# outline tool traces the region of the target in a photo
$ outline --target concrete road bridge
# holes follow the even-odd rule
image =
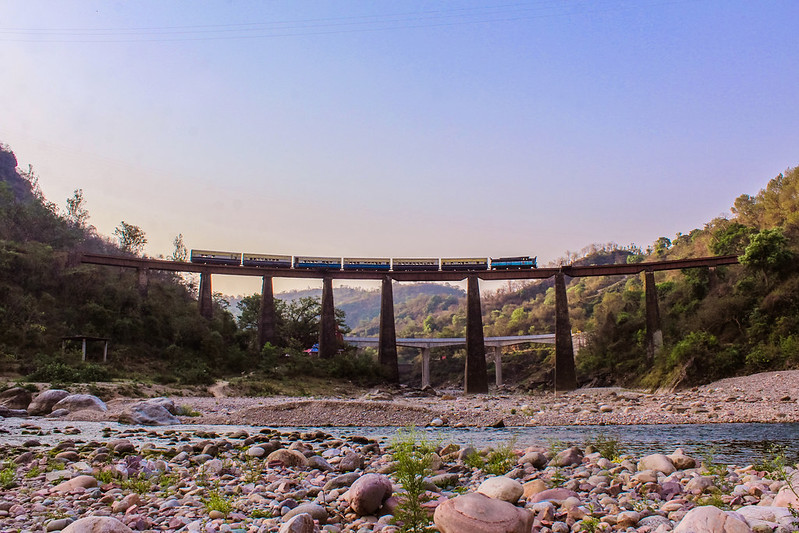
[[[498,388],[503,385],[502,364],[501,359],[502,347],[528,343],[549,344],[555,344],[555,334],[541,334],[537,335],[528,335],[484,337],[484,346],[491,351],[495,367],[495,383]],[[433,347],[465,346],[466,338],[462,338],[396,338],[396,347],[407,347],[421,349],[422,361],[422,369],[421,384],[422,388],[430,385],[430,352]],[[344,336],[343,340],[348,344],[360,347],[380,347],[380,337],[368,337]],[[577,350],[585,341],[583,333],[572,334],[572,344]]]
[[[433,271],[386,272],[247,267],[234,265],[212,265],[144,258],[91,254],[84,254],[78,259],[81,263],[134,269],[138,271],[139,289],[146,294],[149,270],[200,273],[199,312],[209,320],[213,315],[211,275],[240,275],[261,277],[263,281],[258,340],[261,345],[274,340],[276,319],[272,281],[274,277],[323,279],[323,284],[319,342],[319,357],[330,358],[338,352],[332,279],[361,280],[381,280],[381,301],[378,358],[390,379],[398,380],[397,344],[393,304],[393,282],[446,281],[467,281],[466,359],[464,377],[465,393],[484,393],[488,391],[486,351],[479,291],[479,280],[514,280],[554,278],[556,317],[554,340],[555,348],[555,390],[570,390],[577,387],[573,344],[566,292],[565,277],[632,275],[644,273],[645,281],[647,358],[652,359],[657,348],[662,345],[662,334],[654,276],[654,272],[692,268],[708,268],[712,270],[719,266],[737,264],[739,257],[732,255],[665,261],[607,265],[567,266],[526,270]]]

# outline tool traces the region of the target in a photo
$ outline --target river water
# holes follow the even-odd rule
[[[419,428],[418,432],[432,442],[453,443],[478,447],[495,446],[512,443],[515,448],[524,448],[528,446],[561,447],[565,445],[583,445],[600,437],[617,440],[624,452],[639,456],[651,453],[671,453],[679,446],[688,454],[699,458],[711,456],[715,462],[742,466],[758,462],[773,455],[774,445],[782,448],[790,462],[799,462],[799,423],[747,423],[741,424],[631,425],[577,426],[545,426],[502,428]],[[19,445],[33,437],[43,443],[52,444],[68,438],[80,441],[88,441],[102,438],[105,430],[111,429],[113,437],[119,432],[128,433],[137,429],[143,430],[126,437],[139,442],[164,439],[173,440],[175,431],[187,437],[196,432],[213,432],[223,436],[233,431],[242,430],[254,435],[264,427],[232,425],[188,425],[141,427],[109,422],[69,422],[39,419],[21,419],[7,418],[0,421],[0,444]],[[307,427],[273,428],[283,431],[311,431],[319,429],[335,437],[359,435],[376,439],[387,444],[397,435],[398,427]],[[64,431],[68,426],[80,431],[75,435],[65,435]]]

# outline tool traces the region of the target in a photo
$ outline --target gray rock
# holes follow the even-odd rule
[[[512,504],[516,504],[524,491],[522,484],[515,480],[505,476],[497,476],[488,478],[482,482],[476,491],[491,498],[506,501]]]
[[[287,520],[297,515],[305,513],[310,515],[313,519],[318,521],[321,524],[325,524],[328,517],[328,512],[324,507],[315,503],[303,503],[292,509],[284,516],[284,520]]]
[[[384,475],[378,474],[365,474],[357,479],[352,485],[347,493],[347,499],[354,512],[361,516],[372,514],[380,508],[385,500],[392,495],[393,487],[390,479]]]
[[[97,396],[85,394],[73,394],[63,398],[54,405],[53,406],[53,411],[61,409],[65,409],[71,413],[80,410],[91,410],[103,412],[106,412],[108,409],[104,402],[99,398]]]
[[[583,453],[579,448],[575,446],[562,451],[555,456],[550,463],[552,466],[561,467],[577,465],[581,463],[583,459]]]
[[[0,393],[0,406],[1,406],[11,409],[17,409],[26,410],[32,399],[32,395],[30,391],[21,387],[13,387]]]
[[[360,454],[353,452],[349,452],[342,458],[338,465],[338,469],[343,472],[350,472],[359,469],[363,469],[363,458]]]
[[[313,517],[310,514],[305,513],[299,514],[292,517],[279,528],[279,533],[316,533],[320,531],[315,525]]]
[[[119,416],[119,422],[122,423],[146,425],[176,425],[181,424],[180,419],[173,415],[164,407],[158,403],[144,402],[139,402],[133,405]]]
[[[331,480],[327,481],[322,490],[328,491],[336,488],[347,487],[352,485],[361,475],[358,473],[350,473],[337,476]]]
[[[668,457],[662,454],[650,454],[641,459],[638,464],[638,470],[653,470],[668,475],[676,471],[676,469],[674,465]]]
[[[324,472],[334,471],[335,469],[330,463],[320,456],[315,455],[308,458],[308,467],[314,469],[318,469]]]
[[[522,465],[529,464],[538,469],[545,467],[548,461],[545,455],[541,452],[533,451],[526,454],[519,459],[518,464]]]

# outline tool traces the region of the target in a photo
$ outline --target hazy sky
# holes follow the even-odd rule
[[[542,264],[595,242],[648,245],[660,236],[674,237],[728,212],[738,194],[755,193],[784,168],[799,164],[799,1],[558,0],[438,2],[432,1],[66,1],[6,0],[0,4],[0,141],[14,149],[21,166],[34,165],[46,196],[62,206],[75,188],[83,188],[93,225],[108,236],[122,220],[141,226],[149,238],[146,253],[168,255],[175,235],[182,233],[189,248],[309,255],[368,256],[466,256],[537,255]],[[214,277],[214,289],[227,293],[254,292],[259,280]]]

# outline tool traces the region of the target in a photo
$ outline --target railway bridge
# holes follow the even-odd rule
[[[378,347],[379,361],[391,379],[398,379],[397,340],[395,328],[392,282],[449,281],[467,281],[467,318],[465,343],[466,355],[463,390],[467,393],[484,393],[488,391],[486,352],[478,280],[514,280],[554,278],[556,307],[555,343],[555,390],[571,390],[577,387],[574,362],[574,353],[565,282],[566,277],[637,275],[644,272],[645,278],[647,356],[651,359],[663,341],[654,276],[654,272],[692,268],[712,268],[739,263],[736,255],[626,264],[573,266],[524,270],[436,271],[417,271],[389,272],[246,267],[234,265],[214,265],[96,254],[84,254],[79,258],[81,263],[137,269],[140,289],[146,293],[149,270],[200,273],[199,310],[208,319],[213,314],[211,275],[234,275],[262,277],[262,294],[258,338],[261,345],[275,339],[276,321],[272,281],[274,277],[323,279],[323,286],[319,341],[319,357],[332,358],[337,351],[336,330],[332,284],[332,279],[361,280],[381,280],[381,302]]]

